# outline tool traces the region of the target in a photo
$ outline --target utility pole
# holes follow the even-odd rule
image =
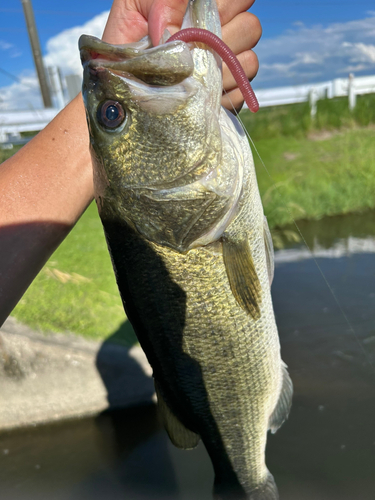
[[[52,102],[49,88],[47,82],[46,74],[43,62],[37,30],[33,11],[32,7],[31,0],[21,0],[23,8],[29,36],[32,52],[37,73],[44,105],[44,107],[48,108],[52,107]]]

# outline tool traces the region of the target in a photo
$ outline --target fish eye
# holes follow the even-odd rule
[[[124,109],[120,103],[113,100],[109,100],[104,102],[98,107],[97,114],[97,118],[100,124],[102,124],[105,128],[114,129],[120,126],[124,121],[126,117],[126,113]]]

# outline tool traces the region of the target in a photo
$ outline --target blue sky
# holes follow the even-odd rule
[[[256,50],[260,60],[261,69],[254,84],[254,88],[262,88],[301,84],[347,76],[349,70],[358,75],[375,74],[375,6],[373,0],[359,0],[355,3],[348,0],[299,0],[257,0],[252,10],[260,18],[263,28],[263,36]],[[59,64],[65,74],[79,71],[78,53],[75,48],[79,34],[85,32],[100,36],[106,15],[99,16],[110,8],[111,0],[66,0],[58,4],[40,0],[32,0],[43,53],[48,64]],[[20,1],[6,2],[0,2],[0,49],[2,55],[0,65],[0,108],[16,108],[25,105],[26,96],[36,107],[38,100],[34,68],[22,8]],[[22,86],[3,72],[8,72],[23,82]]]

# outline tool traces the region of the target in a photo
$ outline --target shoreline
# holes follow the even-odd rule
[[[35,331],[10,316],[0,329],[0,392],[4,403],[0,407],[0,432],[23,427],[74,418],[80,418],[98,414],[108,409],[123,408],[155,402],[152,371],[142,350],[139,346],[129,348],[113,343],[92,341],[73,334],[43,334]]]

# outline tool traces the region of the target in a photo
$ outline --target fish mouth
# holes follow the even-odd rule
[[[91,74],[101,70],[108,70],[117,74],[129,76],[133,75],[137,79],[152,85],[176,85],[193,74],[194,64],[190,51],[190,47],[184,42],[176,41],[153,47],[147,38],[133,44],[115,45],[109,44],[95,37],[87,35],[82,35],[79,40],[79,47],[83,68],[88,67]]]
[[[134,57],[136,57],[144,51],[151,47],[151,43],[147,37],[139,42],[130,44],[116,45],[109,44],[93,36],[87,35],[82,35],[79,40],[79,48],[81,56],[81,60],[83,65],[89,61],[94,60],[99,58],[108,61],[120,61],[125,58],[128,59]]]

